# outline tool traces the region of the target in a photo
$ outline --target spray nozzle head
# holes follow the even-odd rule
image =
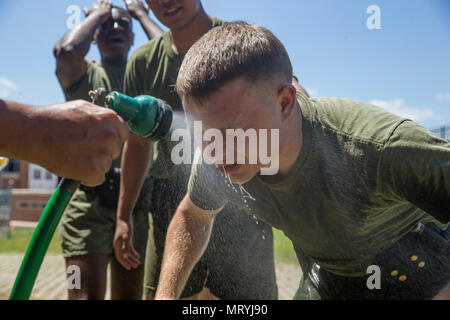
[[[106,96],[105,101],[105,107],[112,109],[120,115],[128,124],[131,132],[146,139],[155,140],[159,140],[169,132],[172,122],[173,115],[171,107],[164,101],[148,95],[143,95],[133,98],[115,91],[113,91]]]

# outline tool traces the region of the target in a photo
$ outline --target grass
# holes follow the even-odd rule
[[[274,242],[274,254],[276,262],[289,263],[298,263],[296,255],[291,241],[285,236],[283,232],[277,229],[273,228]]]
[[[34,229],[16,229],[11,232],[11,239],[0,238],[0,253],[25,253],[32,236]],[[276,262],[289,263],[297,263],[297,259],[291,242],[280,230],[273,228],[274,240],[274,252]],[[62,252],[61,246],[58,237],[58,231],[56,231],[49,246],[48,253],[61,254]]]
[[[0,238],[0,253],[25,253],[32,236],[34,229],[30,229],[16,229],[11,231],[11,238],[8,239],[4,238]],[[61,246],[59,242],[58,235],[58,231],[56,231],[51,241],[48,251],[48,253],[58,254],[62,254]]]

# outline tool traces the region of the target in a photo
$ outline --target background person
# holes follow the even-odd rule
[[[241,214],[236,207],[227,206],[220,217],[221,221],[212,233],[210,246],[202,260],[196,266],[181,297],[190,297],[232,299],[277,299],[277,293],[273,253],[273,238],[271,228],[255,218]],[[115,253],[122,265],[130,269],[137,266],[139,260],[130,241],[133,228],[129,219],[144,178],[148,171],[155,180],[151,200],[151,233],[154,237],[149,237],[146,256],[144,293],[146,298],[154,298],[159,276],[167,228],[178,205],[186,191],[190,168],[186,165],[174,165],[170,156],[173,145],[168,134],[167,138],[153,144],[147,140],[132,135],[128,144],[124,146],[122,162],[123,176],[119,201],[116,233],[114,243]],[[156,1],[148,0],[147,2],[157,19],[171,30],[136,50],[128,62],[125,78],[125,93],[131,96],[149,94],[167,101],[179,117],[184,119],[181,101],[173,89],[184,56],[194,42],[212,28],[222,25],[224,21],[210,16],[205,12],[200,0],[168,0]],[[178,125],[184,126],[184,121],[179,121]]]
[[[107,271],[107,266],[111,261],[111,299],[140,299],[142,294],[143,266],[127,271],[113,257],[113,242],[117,202],[120,179],[120,159],[113,163],[104,184],[94,189],[83,186],[77,190],[61,220],[60,229],[60,238],[67,266],[79,265],[82,276],[81,290],[68,289],[68,299],[103,299],[105,295]],[[153,37],[162,33],[161,29],[148,17],[148,12],[139,0],[125,1],[128,11],[111,5],[108,1],[101,0],[94,3],[89,10],[84,9],[87,16],[85,20],[66,34],[56,45],[54,51],[57,64],[56,73],[67,100],[80,99],[90,100],[88,92],[103,86],[107,91],[122,91],[128,52],[134,40],[132,29],[132,17],[136,17],[148,35]],[[134,213],[133,218],[136,228],[134,239],[138,253],[144,257],[148,225],[147,217],[148,207],[143,196]],[[91,62],[85,58],[93,41],[98,45],[102,62]],[[146,188],[150,188],[150,181],[147,179]]]

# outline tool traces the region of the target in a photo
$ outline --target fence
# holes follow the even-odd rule
[[[10,226],[11,214],[11,197],[12,195],[11,190],[0,190],[0,238],[1,238],[5,237],[9,239],[11,236]]]
[[[440,137],[449,141],[450,141],[450,125],[445,125],[447,126],[441,126],[441,127],[430,130],[433,133]]]

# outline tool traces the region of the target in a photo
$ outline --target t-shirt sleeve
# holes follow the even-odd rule
[[[188,185],[188,194],[192,202],[198,207],[202,209],[211,211],[223,208],[228,201],[229,201],[228,196],[230,192],[224,177],[221,173],[215,166],[202,163],[198,163],[201,154],[198,149],[197,149],[191,171],[191,173]]]
[[[95,65],[90,60],[85,59],[87,66],[86,72],[82,76],[81,78],[71,85],[67,87],[65,87],[60,83],[61,86],[66,99],[66,101],[76,100],[77,99],[82,99],[87,101],[91,101],[88,93],[92,88],[92,84],[90,78],[95,71]]]
[[[424,128],[414,122],[407,120],[397,126],[383,148],[379,165],[379,176],[382,192],[397,200],[407,201],[431,215],[442,223],[450,223],[450,143],[434,135]]]

